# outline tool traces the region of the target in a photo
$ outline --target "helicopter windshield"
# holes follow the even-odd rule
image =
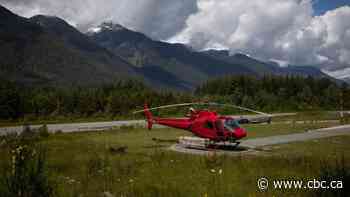
[[[218,132],[223,132],[224,130],[224,124],[222,120],[217,120],[216,122],[215,120],[215,125]]]
[[[233,119],[226,119],[224,123],[226,129],[231,130],[229,131],[233,131],[235,129],[240,127],[237,121]]]

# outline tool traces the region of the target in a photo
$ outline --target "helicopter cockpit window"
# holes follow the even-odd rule
[[[215,125],[218,132],[223,132],[224,130],[224,125],[222,120],[217,120],[216,122],[215,120]]]
[[[230,130],[233,131],[235,129],[240,127],[237,121],[233,119],[228,119],[226,120],[225,121],[225,127]]]
[[[207,121],[204,126],[206,127],[204,128],[213,129],[214,127],[214,126],[212,122],[208,121]]]

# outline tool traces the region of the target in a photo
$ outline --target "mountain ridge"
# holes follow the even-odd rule
[[[135,75],[136,73],[129,64],[93,42],[88,40],[89,38],[61,19],[55,17],[51,17],[40,15],[28,19],[15,14],[5,8],[0,6],[1,16],[6,16],[6,20],[1,20],[0,25],[0,50],[1,54],[0,61],[0,75],[5,79],[28,85],[32,85],[49,84],[53,85],[76,84],[82,85],[89,84],[98,84],[110,81],[116,78],[121,78],[127,75]],[[79,46],[78,42],[74,43],[72,40],[78,41],[80,38],[85,46]],[[94,50],[92,53],[87,46],[91,46]],[[49,25],[54,23],[58,23],[55,25]],[[64,29],[62,33],[58,31]]]
[[[196,51],[183,44],[175,43],[170,43],[154,40],[141,33],[126,28],[120,25],[107,22],[103,23],[84,34],[59,17],[39,15],[28,18],[21,17],[0,6],[0,15],[7,19],[0,21],[0,52],[4,55],[0,56],[0,76],[5,79],[13,80],[20,83],[38,85],[42,84],[61,85],[73,84],[86,85],[94,85],[111,82],[117,79],[137,78],[142,80],[151,87],[158,88],[168,88],[182,90],[192,90],[197,86],[210,79],[228,75],[250,75],[259,77],[266,74],[281,75],[298,75],[320,77],[329,77],[318,69],[310,67],[294,66],[282,68],[272,63],[260,61],[243,54],[230,55],[228,51],[211,50],[203,51]]]
[[[195,51],[183,44],[173,44],[154,40],[141,33],[130,30],[120,25],[115,25],[118,27],[116,31],[114,29],[115,24],[109,23],[110,24],[103,23],[104,28],[98,27],[99,31],[88,35],[96,42],[113,52],[120,54],[130,62],[137,67],[143,67],[154,66],[160,69],[165,69],[170,73],[184,81],[197,85],[208,79],[229,74],[245,74],[258,76],[269,75],[296,75],[332,78],[315,67],[301,66],[293,66],[281,67],[274,63],[261,61],[244,54],[239,53],[231,55],[229,51],[225,50],[217,50]],[[192,69],[184,74],[170,69],[169,66],[180,68],[183,70]],[[192,75],[190,73],[197,73]]]
[[[212,77],[216,77],[231,73],[234,74],[254,74],[247,69],[240,65],[233,65],[226,62],[209,57],[200,52],[194,51],[182,44],[174,44],[153,40],[145,35],[125,28],[113,32],[113,28],[107,28],[107,29],[88,35],[97,43],[115,53],[119,54],[124,57],[136,67],[143,70],[149,67],[156,68],[175,76],[180,80],[193,87],[202,83]]]

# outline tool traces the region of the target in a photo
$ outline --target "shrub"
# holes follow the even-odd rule
[[[43,126],[39,128],[39,136],[45,138],[49,137],[50,133],[49,134],[48,128],[46,124],[43,125]]]
[[[133,130],[135,128],[134,125],[121,125],[120,128],[122,130]]]
[[[55,134],[63,134],[63,131],[62,130],[59,130],[55,131]]]
[[[343,115],[344,116],[340,118],[340,123],[343,124],[349,124],[350,122],[350,114],[346,113]]]
[[[23,123],[23,129],[21,133],[21,136],[26,137],[31,137],[35,135],[35,132],[31,129],[30,125],[25,123],[24,125]]]
[[[53,196],[54,192],[53,182],[49,178],[46,168],[46,151],[41,147],[36,149],[30,146],[24,145],[20,145],[13,149],[7,163],[8,165],[3,166],[3,173],[0,179],[0,193],[2,197],[48,197]]]
[[[329,183],[332,181],[342,181],[343,188],[341,189],[323,189],[317,190],[316,196],[326,197],[329,196],[337,196],[341,197],[350,196],[350,187],[348,186],[350,183],[350,170],[346,164],[344,157],[340,161],[336,161],[335,165],[331,165],[324,163],[322,165],[320,172],[320,176],[319,180],[326,181]]]

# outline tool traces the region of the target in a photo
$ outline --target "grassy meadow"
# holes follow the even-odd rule
[[[239,156],[221,156],[213,154],[203,156],[184,154],[171,151],[167,148],[180,136],[192,134],[184,131],[173,129],[155,129],[151,131],[127,127],[121,129],[102,132],[89,132],[65,134],[60,133],[42,137],[10,141],[4,138],[0,140],[0,162],[1,166],[0,173],[4,175],[0,182],[0,191],[6,191],[6,182],[4,177],[11,177],[11,170],[13,170],[13,150],[20,146],[33,147],[36,151],[44,149],[45,155],[45,169],[39,177],[43,176],[47,177],[43,182],[51,184],[52,196],[76,197],[81,196],[91,197],[102,196],[147,196],[151,197],[162,196],[170,197],[187,196],[205,197],[232,196],[319,196],[324,194],[313,191],[279,190],[258,191],[257,180],[262,177],[273,179],[319,179],[322,175],[324,166],[330,169],[340,162],[349,169],[350,165],[350,136],[338,137],[269,147],[268,151],[258,152],[254,154],[243,154]],[[278,123],[269,125],[248,125],[244,127],[248,130],[249,138],[259,137],[300,132],[310,129],[332,126],[336,123],[315,123],[293,124]],[[27,159],[35,158],[32,153]],[[325,193],[326,195],[333,196],[334,193]],[[152,140],[153,138],[162,139],[157,141]]]

